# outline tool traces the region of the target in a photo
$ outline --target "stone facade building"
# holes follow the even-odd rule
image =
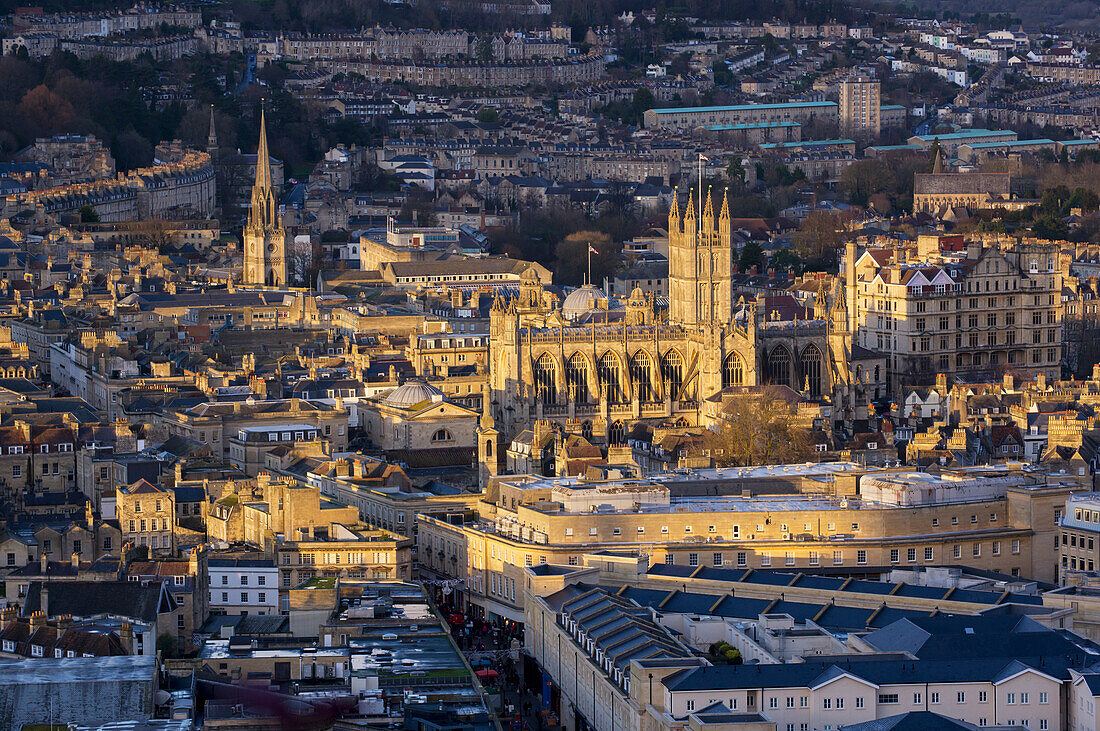
[[[920,173],[916,174],[914,184],[914,213],[926,212],[935,215],[941,215],[951,209],[960,208],[980,209],[994,207],[995,202],[1008,200],[1011,194],[1010,189],[1011,179],[1008,173],[951,173],[935,172],[927,174]]]
[[[498,299],[490,312],[490,413],[495,423],[483,427],[509,439],[538,418],[599,444],[621,444],[637,423],[671,422],[694,426],[707,420],[703,404],[725,388],[769,384],[788,386],[813,398],[831,397],[837,419],[852,418],[874,388],[867,380],[857,385],[849,373],[850,333],[841,290],[819,298],[811,313],[738,301],[730,282],[738,255],[732,244],[728,201],[716,216],[713,202],[708,196],[699,219],[692,203],[682,216],[677,204],[669,216],[669,308],[665,314],[651,297],[636,289],[619,309],[591,284],[569,293],[559,308],[533,275],[520,282],[520,296],[507,305]],[[502,456],[498,443],[489,458],[484,438],[479,445],[483,463],[492,474]]]
[[[124,541],[137,546],[147,546],[151,556],[172,556],[174,552],[176,517],[174,492],[142,479],[132,485],[118,489],[116,495],[116,510]]]
[[[998,376],[1007,370],[1025,376],[1043,375],[1053,378],[1059,376],[1062,348],[1062,318],[1061,277],[1057,269],[1059,246],[1056,242],[1025,240],[1006,242],[963,241],[962,237],[921,236],[916,252],[868,248],[857,260],[853,244],[844,266],[855,274],[853,300],[857,304],[856,345],[886,354],[886,381],[895,394],[905,385],[929,385],[937,373],[965,377]]]
[[[244,233],[244,270],[242,278],[243,283],[280,287],[287,285],[287,271],[285,255],[285,232],[282,225],[282,217],[277,204],[268,153],[265,119],[261,114],[261,127],[257,156],[256,171],[247,223]]]

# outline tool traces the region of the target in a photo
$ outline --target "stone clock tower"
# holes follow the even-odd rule
[[[281,287],[287,285],[287,272],[285,256],[285,235],[273,188],[264,117],[261,112],[261,126],[257,154],[255,178],[247,224],[244,230],[244,269],[242,283]]]

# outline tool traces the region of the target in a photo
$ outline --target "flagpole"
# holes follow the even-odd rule
[[[589,241],[587,251],[588,273],[588,279],[586,283],[592,285],[591,268],[591,262],[592,246]]]

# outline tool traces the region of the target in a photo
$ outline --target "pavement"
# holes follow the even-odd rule
[[[486,688],[500,691],[502,695],[501,723],[507,729],[514,731],[548,731],[547,719],[549,711],[542,708],[540,696],[521,687],[519,675],[521,662],[514,662],[506,652],[511,648],[513,637],[500,627],[495,629],[474,619],[474,625],[467,634],[466,627],[452,629],[456,641],[476,670],[488,660],[490,668],[498,672],[498,676],[481,681]],[[522,634],[517,637],[522,642]]]

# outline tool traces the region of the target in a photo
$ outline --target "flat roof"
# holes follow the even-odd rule
[[[901,144],[899,145],[873,146],[866,148],[866,150],[882,151],[919,150],[923,149],[920,145],[912,144]]]
[[[914,135],[915,138],[930,142],[937,140],[950,140],[965,139],[975,137],[983,137],[1007,135],[1015,135],[1015,131],[1007,130],[972,129],[951,133],[920,135]]]
[[[800,123],[788,121],[780,121],[776,122],[742,123],[730,125],[724,124],[710,125],[707,129],[714,131],[723,131],[747,129],[764,129],[771,128],[800,127]]]
[[[849,139],[830,139],[828,140],[811,140],[795,142],[770,143],[762,144],[759,146],[766,149],[779,148],[820,147],[835,145],[846,145],[850,144],[854,145],[856,141]]]
[[[650,110],[657,114],[667,114],[697,112],[749,111],[773,109],[804,108],[813,108],[838,107],[837,103],[826,101],[824,102],[795,102],[764,104],[754,104],[723,106],[668,108],[659,108]]]
[[[23,660],[0,661],[0,684],[35,685],[116,682],[153,682],[155,670],[155,657],[150,655],[82,658],[39,658]]]
[[[1018,146],[1051,145],[1055,144],[1054,140],[1042,138],[1044,139],[1020,140],[1014,140],[993,142],[981,143],[974,143],[966,145],[972,149],[983,149]]]

